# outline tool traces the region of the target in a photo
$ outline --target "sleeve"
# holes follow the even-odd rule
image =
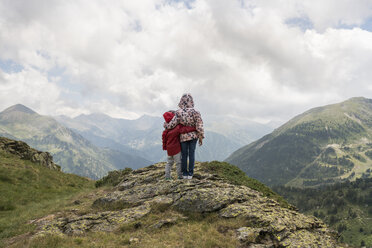
[[[200,112],[196,111],[195,110],[195,115],[196,127],[196,131],[197,131],[200,138],[204,138],[205,137],[204,135],[203,120],[202,120]]]
[[[167,150],[166,145],[167,139],[166,135],[167,137],[167,132],[169,131],[165,130],[164,130],[162,134],[162,138],[163,150]]]
[[[164,125],[163,125],[166,130],[167,128],[167,130],[175,128],[179,122],[178,114],[176,112],[176,114],[169,123],[165,122],[164,121]]]
[[[184,126],[180,124],[179,124],[180,126],[179,133],[182,134],[191,132],[196,131],[197,131],[195,127],[189,126]]]

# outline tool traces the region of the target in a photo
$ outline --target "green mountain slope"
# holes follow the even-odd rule
[[[226,161],[238,166],[250,176],[270,185],[314,186],[361,177],[366,170],[372,168],[372,100],[364,98],[353,98],[344,102],[312,109],[294,118],[268,135],[234,152]]]
[[[328,224],[332,228],[338,231],[341,235],[339,240],[354,246],[363,246],[372,247],[372,178],[358,179],[353,182],[346,182],[318,188],[302,188],[304,189],[283,186],[275,187],[274,190],[282,195],[291,203],[298,207],[301,212],[313,215],[320,218]]]
[[[52,118],[40,115],[22,105],[16,105],[7,109],[0,113],[0,136],[3,136],[23,141],[40,150],[49,151],[53,156],[55,161],[61,165],[63,171],[93,178],[99,178],[105,175],[108,171],[128,167],[139,168],[152,163],[138,156],[118,151],[114,151],[109,149],[99,148],[95,146],[80,135],[77,134],[60,124]]]
[[[76,175],[63,173],[58,166],[53,163],[49,154],[37,151],[31,148],[25,143],[18,141],[14,141],[0,137],[0,240],[0,247],[6,244],[2,244],[3,239],[34,230],[35,226],[29,223],[30,220],[41,217],[55,210],[64,205],[67,200],[78,193],[93,190],[94,181]]]

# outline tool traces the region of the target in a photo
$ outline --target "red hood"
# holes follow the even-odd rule
[[[175,115],[174,113],[170,112],[165,112],[163,115],[164,118],[167,123],[169,123]]]

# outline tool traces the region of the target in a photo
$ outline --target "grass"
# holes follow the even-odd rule
[[[110,233],[89,233],[84,236],[76,237],[62,236],[53,235],[37,238],[31,241],[30,247],[40,248],[47,247],[115,247],[136,247],[140,248],[151,247],[155,248],[172,247],[187,247],[192,248],[197,247],[214,248],[219,247],[234,248],[238,246],[239,242],[234,236],[234,230],[247,224],[245,219],[220,219],[215,214],[188,216],[188,219],[180,219],[173,225],[163,227],[159,229],[153,228],[152,225],[163,219],[178,215],[178,213],[169,208],[166,212],[153,212],[139,221],[129,224],[123,225],[115,231]]]
[[[213,161],[211,162],[205,162],[201,164],[202,169],[212,174],[216,174],[219,176],[236,185],[243,185],[253,189],[262,193],[265,197],[271,198],[275,200],[283,207],[288,208],[292,207],[284,198],[262,183],[255,179],[249,177],[241,170],[237,167],[226,162]]]
[[[79,194],[94,190],[94,182],[88,179],[58,171],[52,170],[26,160],[22,160],[11,154],[0,152],[0,243],[0,247],[5,246],[4,240],[11,237],[33,231],[35,226],[27,223],[30,221],[58,211],[67,205],[73,197]]]
[[[96,181],[95,185],[98,189],[98,187],[107,186],[115,186],[121,182],[126,175],[132,172],[132,169],[130,168],[126,168],[122,170],[120,170],[110,171],[107,176],[105,176],[102,178]]]

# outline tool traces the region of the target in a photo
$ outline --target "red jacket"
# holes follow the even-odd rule
[[[167,150],[167,152],[168,156],[172,156],[177,154],[177,153],[181,152],[180,138],[180,134],[196,131],[195,127],[184,126],[180,124],[178,124],[175,128],[167,130],[164,130],[162,136],[163,146],[163,150]],[[174,117],[174,114],[170,112],[166,112],[163,116],[167,123],[168,122]]]

